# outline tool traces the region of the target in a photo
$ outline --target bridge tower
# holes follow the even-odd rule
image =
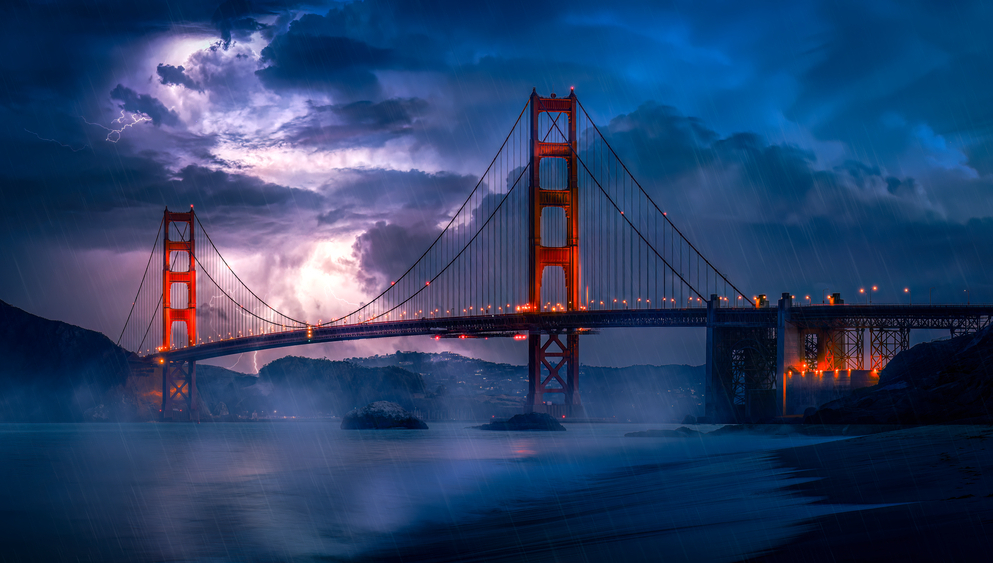
[[[164,212],[164,252],[162,294],[163,341],[160,350],[167,351],[173,347],[172,333],[174,324],[179,322],[185,325],[188,346],[195,346],[197,337],[196,316],[196,268],[194,226],[195,220],[192,204],[189,212],[170,212],[167,207]],[[194,360],[173,362],[159,359],[159,367],[162,372],[162,396],[161,419],[166,420],[193,420],[197,418],[196,368]],[[172,289],[174,284],[185,286],[186,292],[185,306],[174,307]],[[170,231],[174,231],[178,238],[170,239]],[[174,253],[185,253],[185,256],[178,256],[173,260]]]
[[[564,274],[566,297],[565,310],[572,311],[580,309],[579,293],[578,164],[576,123],[578,103],[573,90],[567,98],[541,97],[533,90],[530,99],[530,148],[531,152],[529,194],[529,312],[542,313],[542,282],[546,268],[561,268]],[[556,415],[579,417],[583,415],[578,386],[579,358],[579,335],[574,329],[554,333],[529,335],[529,384],[525,411],[530,412],[550,412]],[[546,208],[561,208],[565,215],[565,243],[561,246],[545,246],[541,238],[543,213]],[[553,164],[548,159],[558,159],[566,161],[565,186],[542,186],[541,169],[543,163]],[[564,397],[563,411],[559,407],[545,404],[545,393],[562,393]],[[547,131],[540,118],[547,113]],[[555,142],[547,142],[550,136]]]

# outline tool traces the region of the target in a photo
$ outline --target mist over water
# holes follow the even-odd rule
[[[0,530],[4,561],[207,561],[446,560],[550,560],[563,557],[594,561],[623,555],[625,560],[734,560],[746,554],[772,548],[802,529],[794,524],[832,509],[783,490],[793,477],[767,460],[770,449],[820,442],[823,438],[778,438],[742,435],[683,439],[624,439],[623,434],[648,425],[569,425],[566,433],[502,433],[467,429],[463,423],[434,423],[428,431],[342,431],[334,423],[174,424],[0,424],[0,446],[6,459],[0,466],[0,502],[9,524]]]

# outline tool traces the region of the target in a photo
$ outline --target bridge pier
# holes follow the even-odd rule
[[[778,303],[776,336],[777,346],[775,384],[776,395],[774,415],[782,417],[786,412],[786,396],[785,389],[787,373],[792,367],[803,364],[802,344],[806,343],[801,331],[792,321],[792,296],[788,293],[783,293]]]
[[[714,423],[741,423],[758,421],[775,416],[777,412],[776,391],[782,388],[776,376],[778,346],[775,327],[723,326],[717,323],[717,310],[720,306],[720,299],[713,294],[708,302],[706,359],[706,372],[705,411],[707,420]]]
[[[196,361],[164,362],[157,367],[157,375],[161,375],[162,381],[162,400],[160,416],[161,421],[199,421],[198,396],[196,382]]]
[[[584,414],[578,387],[579,365],[579,336],[575,330],[548,333],[543,344],[542,334],[538,333],[529,335],[528,372],[529,370],[528,393],[525,406],[525,412],[541,412],[550,414],[558,418],[564,416],[572,418],[582,418]],[[562,393],[565,401],[562,405],[546,403],[545,397],[547,393]]]

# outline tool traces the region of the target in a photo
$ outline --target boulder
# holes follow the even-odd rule
[[[415,417],[398,404],[387,401],[377,401],[358,409],[354,409],[345,416],[341,423],[341,429],[388,429],[395,428],[418,429],[428,429],[427,424]]]
[[[546,413],[527,413],[516,415],[505,421],[496,421],[476,427],[475,428],[486,430],[505,431],[565,431],[566,429],[554,418]]]

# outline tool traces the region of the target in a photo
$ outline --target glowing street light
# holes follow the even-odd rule
[[[909,288],[905,288],[904,291],[904,293],[908,294],[909,302],[910,305],[912,305],[912,295]]]

